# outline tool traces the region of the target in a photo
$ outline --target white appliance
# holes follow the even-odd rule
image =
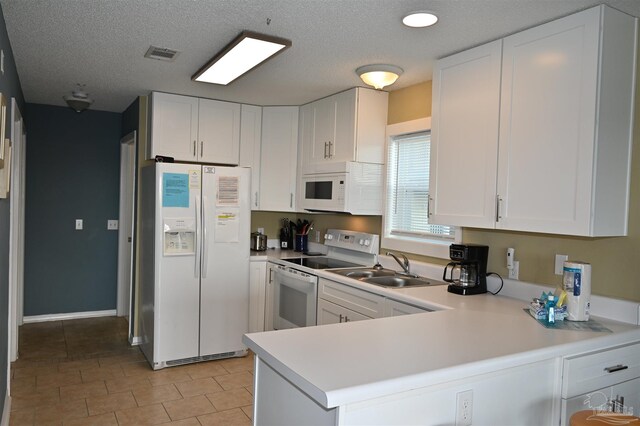
[[[371,266],[375,263],[379,248],[379,235],[344,230],[328,229],[325,235],[325,245],[327,249],[327,255],[319,257],[310,256],[280,259],[275,269],[273,281],[274,285],[272,304],[273,304],[273,327],[275,330],[316,325],[317,313],[317,291],[318,277],[314,274],[314,270],[342,268],[364,266]]]
[[[302,178],[301,199],[300,204],[303,209],[311,211],[321,211],[342,212],[360,215],[380,215],[382,211],[382,164],[351,162],[333,163],[331,168],[322,173],[304,174]]]
[[[141,269],[140,285],[142,350],[153,369],[199,361],[245,355],[246,347],[241,343],[242,335],[248,331],[250,228],[250,169],[190,164],[156,163],[142,169],[142,227],[140,263]]]

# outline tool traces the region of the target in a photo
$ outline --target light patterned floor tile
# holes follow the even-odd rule
[[[137,405],[136,401],[131,392],[124,392],[120,393],[117,393],[106,395],[86,398],[89,416],[93,416],[109,412],[113,412],[117,410],[121,410],[136,407]]]
[[[220,363],[220,361],[209,361],[205,362],[193,364],[186,367],[185,370],[190,376],[192,379],[196,379],[209,377],[213,377],[227,374],[228,372]]]
[[[241,388],[225,391],[206,395],[207,397],[218,411],[223,411],[248,405],[253,403],[253,397],[245,388]]]
[[[213,393],[223,391],[223,389],[214,379],[210,377],[199,379],[187,382],[176,383],[176,386],[184,398],[199,395],[203,395],[209,393]]]
[[[209,400],[203,395],[202,395],[191,397],[173,401],[164,402],[163,404],[167,412],[172,420],[179,420],[215,412],[216,410]]]
[[[201,426],[201,424],[196,417],[191,417],[191,418],[180,420],[173,421],[167,424],[170,424],[168,425],[181,426]]]
[[[91,382],[91,383],[62,386],[60,388],[60,398],[62,401],[74,399],[82,399],[94,396],[106,395],[108,393],[104,382]]]
[[[110,412],[104,414],[75,419],[67,420],[63,421],[63,426],[118,426],[118,422],[114,412]]]
[[[35,425],[54,424],[58,424],[67,419],[87,417],[88,416],[85,400],[81,399],[76,400],[66,401],[53,405],[40,407],[36,409],[35,416]]]
[[[171,420],[161,404],[152,405],[143,407],[139,407],[123,410],[119,410],[115,412],[119,426],[133,425],[137,426],[146,425],[154,425],[168,422]]]
[[[230,373],[235,373],[247,371],[252,370],[254,363],[253,356],[249,355],[244,357],[238,358],[231,358],[219,361],[223,367]]]
[[[253,417],[253,405],[251,405],[247,406],[241,407],[242,410],[246,416],[250,419],[254,418]]]
[[[223,389],[228,390],[239,388],[243,387],[252,386],[254,377],[250,373],[245,371],[245,372],[236,373],[214,377],[217,382],[221,385]]]
[[[151,386],[147,388],[133,390],[133,394],[137,402],[138,406],[145,406],[178,399],[182,399],[182,396],[177,389],[174,384],[166,384],[168,385],[155,386]]]
[[[153,386],[157,386],[172,383],[191,381],[192,379],[187,372],[179,367],[175,367],[171,368],[165,369],[159,371],[155,371],[153,375],[149,376],[149,380]]]
[[[246,416],[242,410],[237,408],[197,417],[202,426],[246,426],[251,425],[250,419]]]
[[[60,402],[59,393],[59,388],[50,388],[30,394],[12,396],[11,407],[12,411],[31,409],[47,405],[52,405]]]
[[[35,418],[35,410],[21,410],[17,411],[11,411],[10,418],[9,422],[11,426],[33,426]]]
[[[111,380],[106,380],[106,385],[109,393],[123,392],[142,389],[150,388],[151,385],[147,377],[137,377],[128,377],[118,378]]]
[[[63,386],[69,385],[78,384],[82,382],[81,377],[79,371],[71,371],[67,372],[61,372],[49,374],[41,375],[36,376],[36,388],[38,391],[50,388],[57,388]]]

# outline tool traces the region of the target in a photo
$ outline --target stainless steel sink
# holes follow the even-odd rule
[[[428,286],[434,284],[433,282],[423,278],[416,278],[399,275],[393,276],[388,276],[368,278],[362,279],[362,281],[372,284],[388,287],[398,288],[411,287],[424,286]]]
[[[417,287],[421,286],[438,285],[444,284],[422,278],[410,277],[399,273],[393,270],[389,269],[361,268],[333,270],[330,272],[368,283],[391,288]]]
[[[388,269],[381,269],[365,268],[360,269],[350,269],[338,270],[330,271],[340,275],[349,277],[355,279],[360,279],[376,277],[394,276],[396,273],[395,271]]]

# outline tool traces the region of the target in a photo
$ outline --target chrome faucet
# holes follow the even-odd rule
[[[391,256],[402,268],[404,272],[407,276],[412,276],[414,275],[410,273],[410,265],[409,260],[403,253],[399,253],[400,255],[403,259],[402,262],[397,256],[397,255],[391,252],[387,252],[386,254],[387,256]]]

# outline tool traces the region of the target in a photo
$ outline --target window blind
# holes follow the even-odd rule
[[[388,233],[392,235],[431,239],[453,239],[455,231],[454,227],[428,224],[427,207],[429,192],[430,136],[430,132],[421,132],[394,137],[389,144],[387,167],[387,221]]]

